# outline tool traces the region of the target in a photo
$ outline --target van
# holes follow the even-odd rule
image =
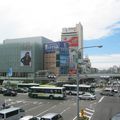
[[[61,114],[57,113],[48,113],[44,115],[43,115],[40,120],[63,120],[63,116],[62,118]]]
[[[10,107],[2,109],[0,111],[0,120],[18,120],[19,119],[25,115],[25,111],[21,108],[17,107]]]

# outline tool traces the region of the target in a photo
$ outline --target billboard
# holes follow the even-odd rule
[[[63,39],[63,41],[67,42],[69,45],[69,47],[77,47],[78,45],[78,36],[65,36]]]
[[[20,59],[20,65],[23,66],[31,66],[31,51],[29,51],[23,50],[22,52],[21,50]]]
[[[68,47],[68,44],[64,42],[53,42],[51,43],[46,43],[44,46],[44,52],[47,53],[53,53],[57,50],[60,50],[60,48],[64,48]]]

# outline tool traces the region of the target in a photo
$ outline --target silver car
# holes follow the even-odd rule
[[[48,113],[44,115],[43,115],[40,120],[63,120],[63,116],[62,118],[61,114],[57,113]]]
[[[81,95],[79,95],[80,100],[81,99],[88,100],[95,100],[96,99],[96,95],[89,93],[85,93]]]

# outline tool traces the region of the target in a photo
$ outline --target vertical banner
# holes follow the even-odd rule
[[[13,71],[12,68],[9,68],[7,74],[7,76],[11,77],[13,75]]]
[[[20,64],[22,66],[31,66],[31,51],[21,51]]]

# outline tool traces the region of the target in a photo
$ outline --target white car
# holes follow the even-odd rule
[[[96,95],[89,93],[85,93],[81,95],[79,95],[80,100],[81,99],[88,100],[95,100],[96,99]]]
[[[25,116],[19,119],[20,120],[40,120],[40,118],[39,117],[35,117],[31,115],[26,115],[28,116]]]
[[[44,115],[43,115],[40,120],[63,120],[63,118],[61,114],[57,113],[48,113]]]

